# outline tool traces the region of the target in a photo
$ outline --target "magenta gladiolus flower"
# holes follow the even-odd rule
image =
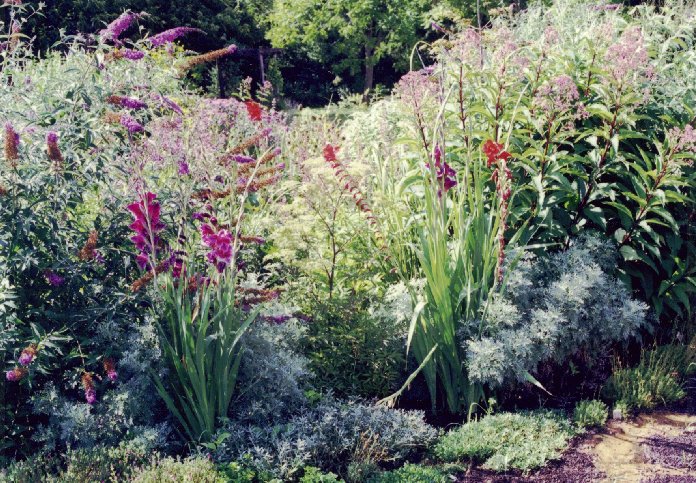
[[[140,252],[136,259],[137,263],[141,269],[145,269],[148,265],[150,255],[154,255],[157,246],[160,240],[157,234],[162,231],[165,227],[164,223],[160,221],[160,215],[161,209],[159,203],[155,201],[156,195],[149,192],[144,194],[139,202],[130,204],[127,208],[136,220],[128,227],[136,233],[130,238]]]
[[[186,27],[178,27],[161,32],[147,40],[154,47],[158,47],[170,43],[179,38],[190,33],[196,32],[203,33],[201,29]]]
[[[456,171],[445,162],[442,161],[442,152],[439,146],[434,149],[435,171],[437,180],[441,183],[444,189],[445,193],[457,185],[456,175]],[[430,169],[430,164],[426,164],[426,168]]]
[[[210,249],[207,255],[207,260],[216,267],[219,273],[222,273],[227,266],[231,263],[232,253],[232,236],[229,231],[225,230],[215,231],[214,228],[207,224],[203,224],[200,228],[203,244]]]

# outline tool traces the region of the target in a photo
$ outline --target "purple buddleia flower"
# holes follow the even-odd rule
[[[188,27],[177,27],[162,32],[152,37],[147,40],[153,47],[158,47],[170,43],[179,38],[190,33],[196,32],[203,33],[200,29]]]
[[[118,41],[120,35],[130,27],[134,21],[141,17],[141,14],[137,14],[130,11],[126,11],[113,21],[104,29],[100,33],[101,37],[106,40]]]
[[[46,279],[50,285],[56,287],[61,286],[64,282],[64,277],[59,276],[59,275],[52,271],[48,270],[49,271],[46,271],[44,275],[45,275]]]
[[[129,60],[138,60],[142,59],[145,55],[146,54],[142,51],[130,49],[124,49],[122,52],[124,58],[128,59]]]
[[[12,382],[16,382],[22,379],[28,372],[27,368],[21,367],[16,367],[6,372],[6,380]]]
[[[190,168],[187,162],[181,160],[178,164],[178,174],[183,176],[184,175],[189,175],[190,173]]]
[[[236,155],[232,156],[232,159],[239,164],[245,164],[254,163],[257,161],[253,158],[248,156],[242,155]]]
[[[132,134],[144,131],[144,127],[138,122],[129,115],[123,114],[120,119],[120,124],[128,130]]]

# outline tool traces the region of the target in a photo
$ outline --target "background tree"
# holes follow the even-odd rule
[[[361,89],[365,92],[371,91],[375,82],[375,67],[380,61],[388,59],[396,69],[401,70],[407,65],[409,52],[419,39],[425,14],[431,3],[423,0],[337,0],[329,2],[321,0],[275,0],[269,18],[270,27],[267,36],[275,47],[299,46],[311,59],[328,63],[333,73],[338,76],[346,74],[353,76],[362,71],[363,75]]]

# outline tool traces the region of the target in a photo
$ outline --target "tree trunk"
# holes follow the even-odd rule
[[[367,102],[370,93],[373,87],[374,81],[374,59],[373,55],[374,49],[370,46],[365,46],[365,73],[364,80],[363,101]]]

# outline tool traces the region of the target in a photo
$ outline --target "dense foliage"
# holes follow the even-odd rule
[[[157,11],[158,2],[91,4],[86,12],[68,11],[64,25],[93,32],[60,38],[53,49],[26,34],[42,27],[39,15],[25,1],[4,0],[0,39],[0,342],[0,479],[14,481],[324,481],[447,481],[468,470],[531,472],[557,458],[581,429],[605,424],[610,409],[622,413],[681,402],[696,368],[696,338],[692,310],[696,286],[693,228],[696,139],[696,17],[693,3],[674,0],[662,6],[625,7],[574,0],[492,10],[479,18],[466,2],[284,1],[181,3]],[[326,109],[281,109],[278,83],[241,82],[234,98],[212,98],[225,75],[210,76],[212,66],[237,65],[265,35],[351,76],[364,75],[367,89],[384,65],[410,66],[391,94],[347,97]],[[190,26],[215,32],[212,44],[195,28],[146,29],[186,18]],[[183,39],[209,52],[199,55],[185,49]],[[48,2],[46,9],[67,8],[64,2]],[[510,412],[540,406],[559,409]]]

